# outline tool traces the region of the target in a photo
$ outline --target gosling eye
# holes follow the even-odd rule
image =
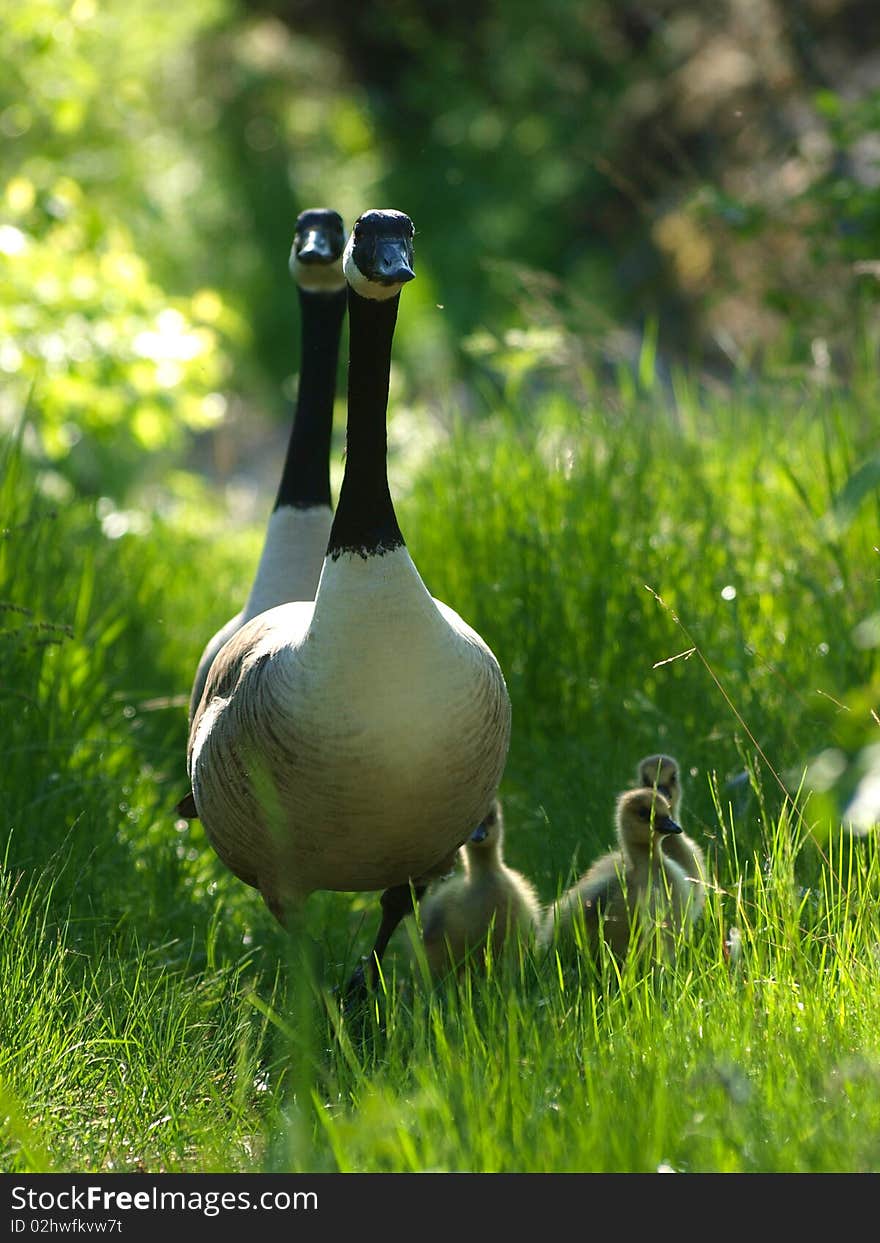
[[[649,819],[650,814],[647,808],[642,807],[644,808],[640,808],[638,814],[640,819],[645,820]]]

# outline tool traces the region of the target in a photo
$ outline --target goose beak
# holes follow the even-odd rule
[[[296,252],[295,257],[299,262],[306,265],[328,263],[338,257],[331,248],[326,236],[319,229],[309,229],[302,244]]]
[[[679,834],[683,832],[682,827],[670,817],[658,817],[655,824],[656,830],[663,834]]]
[[[475,843],[479,843],[485,840],[488,834],[486,824],[482,823],[473,830],[469,840]]]
[[[415,275],[410,263],[409,245],[403,240],[394,238],[381,238],[377,240],[373,270],[370,274],[370,278],[383,285],[402,285],[414,279]]]

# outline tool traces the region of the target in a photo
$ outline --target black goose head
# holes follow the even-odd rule
[[[362,214],[356,222],[345,249],[343,264],[345,276],[352,289],[363,297],[374,300],[386,300],[398,294],[403,285],[415,277],[413,266],[413,246],[414,226],[407,214],[391,209],[373,209]]]
[[[342,257],[345,246],[345,233],[342,217],[334,210],[326,208],[313,208],[302,211],[297,218],[289,260],[289,265],[292,276],[301,289],[312,292],[331,291],[343,288],[346,282],[342,269]]]

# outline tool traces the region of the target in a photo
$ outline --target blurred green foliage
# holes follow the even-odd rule
[[[880,10],[869,0],[733,0],[720,7],[684,0],[506,3],[466,0],[392,0],[376,9],[335,0],[247,0],[251,11],[277,13],[295,34],[312,33],[340,51],[354,78],[369,87],[369,107],[386,149],[386,197],[410,210],[444,282],[441,299],[461,334],[486,325],[507,327],[517,314],[497,265],[551,272],[596,312],[640,326],[652,316],[659,324],[661,349],[722,367],[753,365],[775,347],[790,360],[809,361],[812,340],[827,340],[842,366],[850,361],[853,330],[876,305],[876,279],[861,266],[876,259],[880,202],[878,119],[880,77],[870,51],[880,37]],[[584,323],[601,346],[604,332]]]
[[[787,5],[761,0],[761,21],[741,2],[711,14],[689,0],[658,4],[443,3],[397,0],[374,9],[328,0],[199,0],[171,9],[155,0],[32,0],[7,14],[0,63],[0,199],[2,420],[8,427],[28,404],[38,448],[81,489],[119,493],[189,444],[188,433],[235,421],[259,404],[275,415],[292,395],[297,367],[295,305],[285,267],[293,218],[302,207],[324,202],[341,210],[348,224],[367,206],[392,202],[416,220],[420,278],[400,331],[399,355],[411,388],[446,398],[459,374],[476,381],[486,375],[476,338],[519,331],[535,307],[534,273],[560,280],[576,311],[569,324],[592,346],[594,363],[635,356],[645,323],[655,324],[660,358],[677,352],[740,369],[762,354],[847,369],[863,345],[875,350],[880,222],[880,92],[864,47],[877,15],[863,0]]]
[[[235,423],[258,406],[276,416],[294,392],[297,357],[295,306],[286,266],[293,217],[304,206],[327,202],[350,223],[364,207],[390,203],[408,210],[416,222],[420,280],[411,292],[398,353],[409,388],[446,400],[458,377],[485,379],[479,340],[520,330],[535,308],[535,274],[547,273],[560,282],[575,311],[569,324],[592,351],[593,365],[636,357],[645,323],[654,324],[659,358],[683,354],[729,371],[768,357],[846,371],[877,344],[880,90],[868,51],[878,12],[863,0],[732,3],[719,13],[685,0],[657,4],[473,3],[396,0],[373,9],[330,0],[198,0],[170,9],[155,0],[35,0],[9,10],[0,61],[0,252],[3,256],[0,416],[8,427],[28,404],[37,445],[79,488],[120,494],[187,446],[190,432]]]
[[[182,430],[208,427],[223,417],[230,366],[224,339],[234,339],[241,326],[216,290],[193,279],[200,265],[186,267],[197,248],[196,224],[186,205],[202,177],[197,151],[178,122],[177,102],[187,94],[189,43],[221,10],[212,0],[176,7],[145,0],[136,5],[88,1],[41,0],[12,8],[5,16],[0,97],[2,196],[0,303],[0,364],[5,382],[0,415],[8,427],[27,405],[38,450],[82,489],[122,494],[157,450],[182,447]]]

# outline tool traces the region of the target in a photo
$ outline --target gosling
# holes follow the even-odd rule
[[[523,875],[507,866],[503,860],[504,823],[501,802],[496,797],[488,813],[459,852],[461,869],[447,880],[435,882],[422,902],[420,910],[424,950],[429,968],[435,977],[446,973],[452,964],[460,970],[470,950],[480,951],[478,961],[484,966],[488,946],[496,960],[517,937],[524,941],[537,934],[540,918],[540,904],[534,887]]]
[[[641,945],[659,928],[662,956],[668,963],[674,959],[676,937],[686,917],[690,887],[683,868],[662,848],[669,839],[683,831],[673,818],[669,800],[662,792],[640,788],[621,793],[616,804],[616,832],[620,848],[601,856],[580,879],[550,909],[540,938],[543,945],[570,951],[576,944],[577,920],[582,913],[584,931],[595,962],[601,935],[616,959],[623,962],[632,941]]]
[[[684,830],[680,833],[662,838],[662,848],[666,856],[681,867],[692,888],[688,908],[688,918],[691,923],[699,918],[705,905],[707,868],[703,850]],[[656,754],[643,758],[639,763],[637,773],[637,785],[650,789],[656,789],[668,799],[673,819],[679,822],[682,796],[680,770],[677,760],[670,755]]]

